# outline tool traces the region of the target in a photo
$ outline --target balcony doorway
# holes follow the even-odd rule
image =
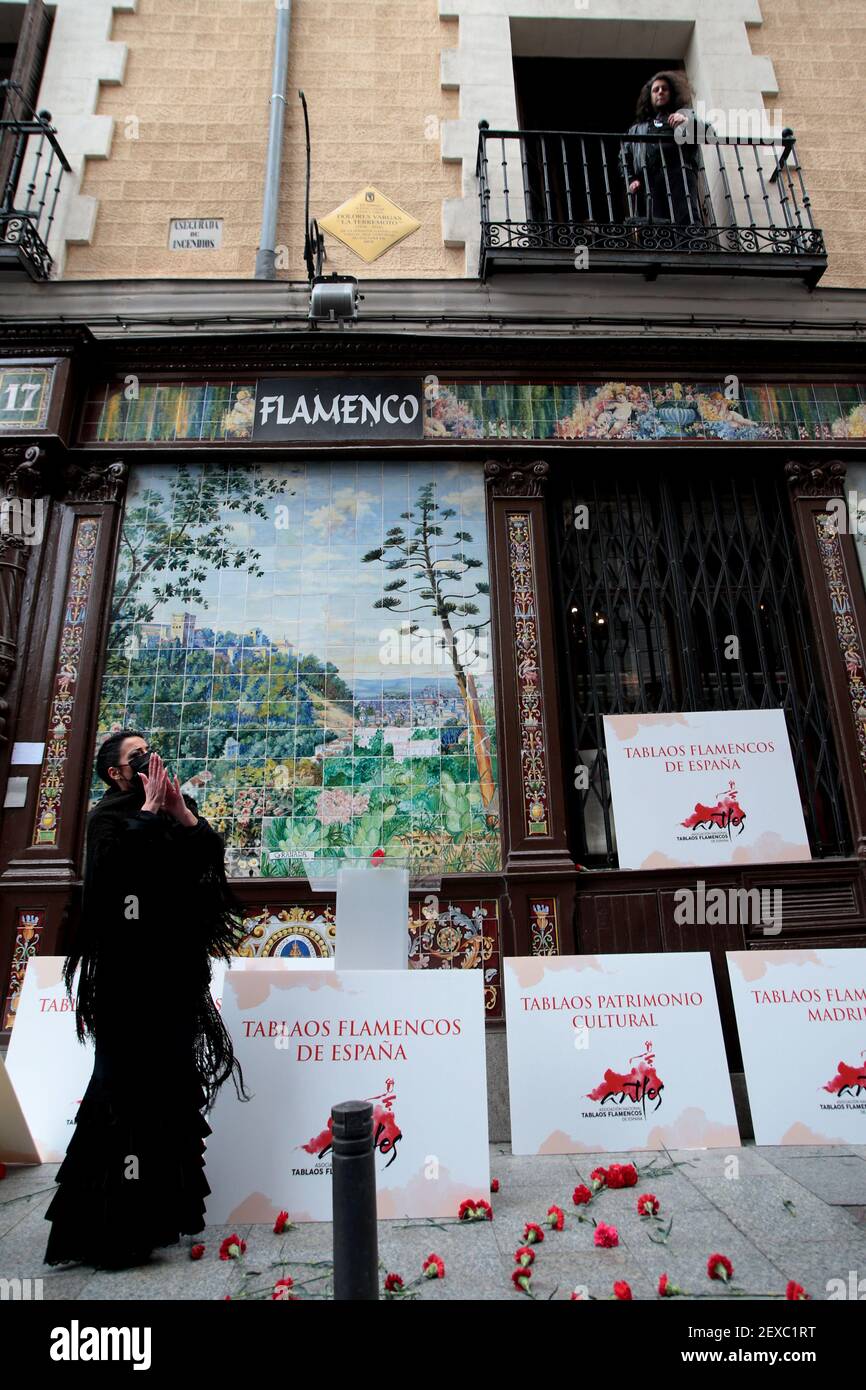
[[[552,223],[590,222],[604,224],[618,223],[637,209],[628,207],[620,157],[623,144],[617,139],[584,141],[568,132],[590,132],[615,136],[627,131],[635,120],[635,109],[641,87],[658,71],[683,70],[683,60],[515,57],[514,61],[515,89],[520,130],[552,132],[549,136],[525,144],[527,212],[530,221]]]

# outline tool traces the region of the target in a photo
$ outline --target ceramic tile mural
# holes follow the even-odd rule
[[[632,440],[685,439],[736,442],[799,440],[840,441],[866,439],[866,384],[740,384],[738,389],[722,380],[655,382],[630,380],[570,383],[477,383],[437,378],[438,385],[425,387],[424,436],[431,439]],[[242,441],[252,438],[257,382],[252,378],[237,383],[142,383],[133,398],[127,399],[125,388],[110,383],[99,388],[87,402],[82,430],[85,442],[107,442]]]
[[[175,769],[204,815],[226,835],[228,864],[233,875],[302,876],[310,860],[375,851],[407,855],[416,872],[496,871],[501,865],[483,472],[480,466],[437,463],[144,465],[133,467],[122,530],[99,724],[101,736],[123,726],[142,730]]]

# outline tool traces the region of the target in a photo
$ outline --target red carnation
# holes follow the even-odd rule
[[[524,1268],[534,1263],[536,1257],[533,1249],[529,1245],[518,1248],[515,1252],[514,1259],[517,1264]]]
[[[594,1239],[594,1243],[597,1247],[606,1248],[612,1248],[617,1246],[619,1242],[618,1232],[615,1227],[600,1222],[595,1229]]]
[[[707,1265],[707,1275],[712,1280],[719,1280],[726,1283],[733,1276],[733,1267],[731,1261],[725,1256],[715,1252],[709,1258]]]
[[[557,1231],[562,1231],[564,1227],[564,1212],[558,1206],[554,1205],[548,1209],[547,1216],[547,1224],[553,1229]]]
[[[617,1300],[626,1301],[631,1301],[633,1298],[632,1292],[628,1283],[624,1281],[616,1281],[613,1286],[614,1295]]]
[[[394,1273],[390,1273],[386,1275],[384,1286],[385,1291],[391,1292],[403,1290],[404,1282],[400,1276]]]
[[[460,1205],[458,1212],[459,1219],[468,1221],[492,1219],[492,1207],[483,1199],[466,1199]]]
[[[654,1194],[646,1193],[640,1196],[637,1201],[637,1211],[640,1216],[653,1216],[657,1214],[660,1208],[660,1204],[658,1199]]]
[[[478,1199],[476,1206],[477,1212],[481,1215],[481,1219],[492,1219],[493,1211],[491,1206],[485,1199]]]
[[[638,1173],[634,1164],[630,1163],[621,1166],[622,1185],[625,1187],[632,1187],[637,1185],[638,1177]]]
[[[444,1262],[438,1255],[431,1253],[423,1264],[422,1270],[426,1278],[436,1278],[441,1279],[445,1277],[445,1267]]]
[[[662,1297],[673,1297],[684,1292],[675,1283],[671,1281],[666,1273],[660,1276],[658,1284],[658,1294]]]
[[[529,1282],[532,1276],[532,1272],[529,1268],[519,1267],[512,1272],[512,1281],[515,1287],[523,1292],[528,1292],[529,1286]]]
[[[591,1172],[590,1179],[593,1184],[594,1189],[600,1188],[606,1185],[608,1181],[608,1171],[603,1167],[599,1167]]]
[[[289,1218],[289,1213],[286,1211],[281,1211],[277,1217],[273,1229],[274,1233],[279,1235],[284,1233],[287,1228],[291,1225]]]
[[[290,1301],[299,1301],[297,1295],[293,1295],[289,1292],[294,1286],[294,1280],[290,1277],[286,1277],[279,1280],[275,1283],[271,1297],[272,1300]]]
[[[786,1300],[791,1301],[799,1301],[810,1300],[810,1297],[802,1286],[793,1281],[789,1281],[786,1290]]]
[[[490,1189],[491,1193],[495,1194],[499,1192],[500,1188],[500,1183],[498,1178],[491,1178]]]
[[[524,1229],[523,1237],[526,1244],[541,1243],[544,1239],[544,1230],[536,1223],[526,1223]]]
[[[615,1163],[610,1165],[606,1171],[606,1183],[607,1187],[613,1190],[618,1190],[625,1186],[624,1171],[621,1165]]]
[[[577,1291],[573,1291],[570,1296],[570,1301],[585,1301],[582,1294],[578,1293]]]
[[[198,1260],[202,1258],[205,1252],[205,1248],[204,1244],[195,1244],[190,1249],[190,1258],[193,1260]]]
[[[592,1199],[592,1194],[589,1189],[584,1184],[580,1184],[574,1190],[572,1200],[575,1205],[579,1205],[589,1203]]]
[[[236,1259],[243,1255],[246,1249],[246,1242],[239,1237],[235,1232],[224,1239],[221,1244],[219,1257],[221,1260]]]

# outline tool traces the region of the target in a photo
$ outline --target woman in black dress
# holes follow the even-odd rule
[[[45,1263],[77,1262],[115,1269],[145,1262],[153,1250],[204,1229],[204,1201],[210,1190],[204,1177],[203,1143],[211,1131],[203,1116],[230,1075],[242,1094],[243,1079],[228,1035],[210,994],[211,957],[228,958],[242,935],[237,903],[225,880],[223,840],[196,811],[140,734],[127,730],[109,737],[98,750],[97,771],[110,787],[88,816],[80,932],[64,969],[69,992],[80,965],[76,1010],[77,1036],[95,1041],[95,1063],[46,1218],[52,1222]]]

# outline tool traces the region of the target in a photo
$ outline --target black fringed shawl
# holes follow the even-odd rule
[[[77,937],[66,962],[64,977],[69,992],[80,964],[75,1021],[79,1038],[92,1037],[101,1056],[119,1077],[151,1075],[161,1046],[167,1069],[192,1061],[210,1109],[223,1082],[232,1076],[239,1095],[244,1094],[242,1074],[229,1036],[210,994],[211,957],[228,960],[243,934],[241,906],[225,878],[223,839],[202,819],[187,828],[166,813],[142,813],[143,791],[140,785],[129,793],[110,788],[88,815],[81,919]]]

